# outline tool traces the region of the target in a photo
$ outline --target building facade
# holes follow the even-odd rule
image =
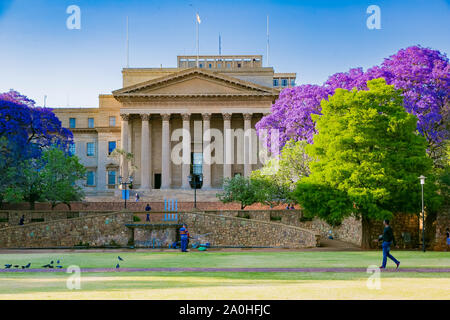
[[[87,193],[100,194],[110,193],[118,188],[119,177],[133,177],[133,188],[144,192],[154,189],[190,189],[189,176],[193,173],[203,175],[202,189],[220,189],[223,179],[239,174],[247,176],[262,164],[258,155],[262,149],[255,132],[255,124],[268,112],[279,93],[279,89],[295,85],[295,73],[275,74],[272,67],[263,67],[261,55],[223,56],[199,56],[197,61],[197,56],[178,56],[178,66],[174,68],[123,68],[123,87],[107,95],[99,95],[99,108],[58,108],[53,110],[64,126],[74,133],[74,144],[70,151],[79,157],[87,169],[87,176],[84,186]],[[129,163],[112,152],[119,147],[133,156]]]

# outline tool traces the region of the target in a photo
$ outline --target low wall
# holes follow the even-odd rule
[[[318,246],[320,242],[320,235],[312,231],[293,226],[290,226],[279,223],[267,222],[254,219],[250,219],[231,217],[226,212],[224,215],[211,213],[183,212],[180,215],[180,222],[188,225],[189,231],[191,236],[196,236],[209,233],[203,240],[210,242],[212,246],[223,247],[268,247],[291,248],[301,248]]]
[[[132,222],[132,213],[126,212],[121,212],[117,213],[112,213],[91,215],[67,220],[58,220],[36,223],[27,225],[4,228],[0,230],[0,248],[40,248],[63,247],[72,247],[81,244],[87,244],[94,247],[115,245],[126,246],[132,236],[132,231],[124,225]]]
[[[303,228],[319,234],[322,237],[327,237],[329,230],[332,230],[336,239],[354,244],[360,246],[362,239],[362,226],[361,221],[353,217],[346,218],[340,226],[332,227],[323,220],[316,218],[309,220],[304,219],[303,212],[302,210],[256,210],[252,211],[234,210],[222,210],[218,211],[205,211],[206,213],[232,217],[246,217],[256,220],[283,224]]]
[[[89,215],[95,215],[111,213],[111,211],[62,211],[40,210],[35,211],[27,210],[22,211],[14,210],[0,210],[0,228],[16,226],[19,225],[19,222],[22,216],[24,216],[24,224],[26,225],[31,223],[42,222],[54,221],[55,220],[70,219],[82,217]]]
[[[144,224],[142,225],[135,225],[132,227],[133,231],[133,243],[134,247],[141,248],[167,248],[175,242],[180,240],[178,229],[182,226],[178,224]]]

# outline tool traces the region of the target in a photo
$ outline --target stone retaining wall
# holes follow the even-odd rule
[[[314,247],[320,245],[320,235],[312,231],[279,223],[266,222],[255,219],[249,219],[234,217],[230,217],[230,213],[221,214],[188,212],[180,213],[180,222],[187,223],[191,236],[195,236],[210,233],[204,237],[204,240],[210,242],[212,246],[225,247],[268,247],[291,248],[297,248]]]
[[[446,229],[449,228],[450,230],[450,204],[445,204],[442,209],[442,210],[438,216],[437,215],[435,226],[436,224],[436,233],[434,241],[435,241],[434,246],[434,250],[450,250],[450,249],[446,243]]]
[[[45,222],[64,219],[69,219],[87,216],[88,215],[94,215],[111,213],[111,211],[47,211],[49,210],[36,211],[24,210],[26,211],[10,210],[2,210],[0,213],[0,228],[18,226],[20,220],[23,215],[24,217],[24,224],[26,225],[32,223],[41,222]]]
[[[5,228],[0,230],[0,248],[40,248],[63,247],[72,247],[81,244],[88,244],[93,247],[115,245],[126,246],[132,236],[132,231],[124,225],[132,222],[132,213],[126,212],[114,213],[91,215],[78,218],[49,221]]]

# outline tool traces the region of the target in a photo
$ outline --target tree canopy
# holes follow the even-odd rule
[[[417,178],[422,174],[428,177],[426,204],[430,210],[439,206],[439,201],[433,181],[432,162],[426,153],[427,143],[424,137],[416,133],[417,117],[404,111],[402,91],[395,89],[393,85],[387,85],[383,78],[367,81],[368,90],[354,90],[336,89],[335,94],[321,102],[321,115],[313,115],[317,130],[312,143],[306,147],[306,152],[313,160],[310,164],[311,174],[300,181],[295,192],[298,201],[310,215],[316,215],[334,225],[353,213],[363,218],[363,223],[369,219],[383,219],[391,216],[393,212],[416,213],[420,210],[420,185]]]

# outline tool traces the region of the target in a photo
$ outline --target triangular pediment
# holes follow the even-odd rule
[[[197,68],[193,68],[173,73],[171,75],[147,81],[117,90],[113,92],[115,97],[144,96],[189,96],[230,95],[272,95],[277,93],[271,88],[262,86],[246,81],[241,80],[233,77],[222,75],[212,71],[200,70]]]

